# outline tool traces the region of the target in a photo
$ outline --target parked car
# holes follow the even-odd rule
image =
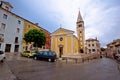
[[[37,59],[42,60],[46,60],[50,62],[52,62],[56,61],[56,53],[51,51],[40,51],[36,53],[33,58],[36,60],[39,60]]]
[[[20,55],[24,57],[32,58],[35,53],[36,55],[35,51],[30,51],[32,52],[29,51],[25,51]]]
[[[0,51],[0,61],[3,62],[5,58],[5,53],[2,51]]]

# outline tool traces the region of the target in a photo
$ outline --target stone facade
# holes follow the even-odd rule
[[[89,38],[91,39],[87,39],[86,42],[86,46],[85,50],[86,48],[86,53],[89,54],[93,53],[91,54],[95,53],[98,53],[99,55],[100,51],[100,44],[98,40],[96,39]]]
[[[107,54],[109,57],[113,57],[113,53],[120,54],[120,39],[115,39],[117,40],[114,40],[108,44],[107,45],[107,49],[106,50]]]

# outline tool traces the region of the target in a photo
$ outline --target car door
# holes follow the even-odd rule
[[[48,53],[49,52],[45,51],[43,53],[43,59],[48,59]]]
[[[43,52],[38,52],[37,54],[37,58],[42,59]]]

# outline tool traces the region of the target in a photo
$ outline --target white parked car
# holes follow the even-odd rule
[[[3,62],[5,58],[5,53],[2,51],[0,51],[0,62]]]

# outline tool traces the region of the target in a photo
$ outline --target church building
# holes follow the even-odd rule
[[[74,31],[69,30],[62,28],[57,29],[56,31],[51,34],[51,50],[56,52],[57,56],[57,57],[61,57],[63,55],[71,55],[75,54],[84,53],[84,48],[85,34],[84,26],[84,22],[81,16],[80,11],[79,11],[77,20],[76,25],[77,25],[76,27],[77,31],[76,29],[77,33],[77,38],[74,34]]]

